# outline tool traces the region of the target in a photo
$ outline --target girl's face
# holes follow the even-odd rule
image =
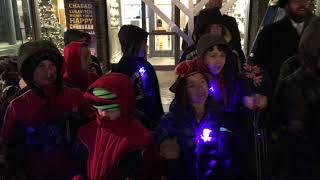
[[[203,104],[205,103],[208,96],[208,85],[206,80],[203,74],[199,73],[196,73],[196,74],[189,76],[186,80],[187,94],[188,100],[189,100],[191,104]]]
[[[219,74],[222,70],[225,64],[226,60],[226,54],[222,51],[219,50],[217,46],[214,46],[212,50],[213,51],[209,51],[205,54],[204,59],[205,64],[207,65],[211,73],[217,75],[215,74]]]

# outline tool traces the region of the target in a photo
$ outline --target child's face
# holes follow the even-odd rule
[[[208,96],[208,86],[207,82],[205,78],[201,73],[198,73],[187,77],[187,92],[188,98],[191,104],[204,104]]]
[[[56,66],[52,61],[48,60],[44,60],[40,62],[36,68],[33,73],[33,80],[37,85],[41,87],[46,85],[50,85],[55,83],[57,77],[57,73]]]
[[[98,112],[99,116],[109,118],[107,119],[113,120],[117,120],[121,115],[119,110],[117,111],[110,112],[103,110],[98,110]]]
[[[214,46],[212,51],[209,51],[205,54],[204,59],[205,64],[207,65],[211,73],[215,74],[219,74],[222,70],[225,64],[226,60],[226,54],[222,51],[219,50],[217,46]]]

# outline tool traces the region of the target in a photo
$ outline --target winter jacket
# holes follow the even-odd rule
[[[123,57],[117,65],[115,69],[111,70],[114,72],[125,74],[129,76],[133,82],[136,99],[136,103],[135,107],[146,114],[152,122],[151,122],[153,129],[158,125],[160,119],[163,114],[163,110],[161,101],[159,85],[158,81],[157,76],[153,67],[148,61],[143,58],[135,57],[137,58],[129,58]]]
[[[293,56],[288,59],[283,63],[281,67],[278,81],[280,81],[284,79],[293,73],[298,69],[301,67],[301,57],[298,55],[294,55],[296,56]]]
[[[63,80],[70,86],[79,88],[83,91],[85,91],[88,86],[97,79],[97,78],[91,75],[86,71],[88,70],[82,70],[81,63],[82,65],[81,55],[82,47],[84,47],[83,43],[79,42],[70,42],[64,49],[64,59],[65,59],[64,63],[64,67]]]
[[[97,114],[97,120],[81,128],[79,135],[81,142],[85,145],[88,159],[87,160],[87,173],[81,173],[83,174],[87,174],[87,179],[92,180],[119,180],[124,178],[119,167],[119,162],[128,152],[136,150],[142,150],[143,162],[140,168],[139,162],[132,167],[145,169],[141,171],[138,170],[137,177],[142,180],[149,180],[160,178],[154,171],[158,164],[156,152],[153,146],[154,144],[151,134],[133,117],[134,103],[133,87],[132,87],[130,79],[125,75],[116,73],[110,73],[100,78],[90,86],[84,96],[92,103],[103,104],[108,103],[120,105],[121,116],[115,120],[108,119]],[[91,94],[94,88],[102,88],[116,95],[117,99],[106,101],[102,100]],[[149,165],[152,161],[153,166]]]
[[[298,48],[300,37],[290,21],[289,17],[286,16],[281,20],[265,27],[262,30],[259,34],[257,40],[257,46],[254,52],[253,62],[258,65],[266,71],[269,75],[274,88],[279,76],[280,68],[283,62],[292,56],[298,54]],[[308,20],[306,20],[304,26],[305,28],[308,24]]]
[[[232,38],[231,42],[229,42],[230,46],[237,51],[242,63],[245,59],[245,56],[242,50],[241,45],[241,39],[239,30],[237,22],[235,18],[224,14],[223,16],[223,20],[226,27],[230,30]],[[182,49],[185,50],[186,50],[188,46],[186,42],[184,40],[182,44]],[[199,17],[198,15],[194,17],[195,26],[196,24],[197,26],[198,17]],[[184,30],[185,33],[188,33],[188,24],[187,24]],[[215,9],[212,9],[212,11],[215,11]]]
[[[318,134],[320,126],[319,122],[320,116],[319,110],[320,106],[320,97],[319,54],[319,43],[314,42],[320,42],[320,37],[319,33],[320,27],[320,18],[317,17],[313,19],[305,30],[301,38],[301,41],[299,45],[299,54],[301,57],[302,66],[295,72],[286,78],[280,81],[279,86],[276,93],[275,92],[272,118],[273,122],[273,130],[280,132],[280,137],[282,153],[283,157],[279,161],[283,162],[281,168],[278,168],[283,176],[288,179],[300,180],[301,179],[320,179],[319,168],[319,162],[320,156],[319,152],[320,148],[320,144],[318,141]]]
[[[217,107],[208,107],[204,116],[199,123],[197,121],[191,107],[188,107],[181,118],[177,119],[174,106],[173,105],[169,112],[161,119],[160,124],[155,133],[157,138],[158,143],[159,143],[168,138],[176,137],[181,150],[180,157],[175,164],[177,164],[167,175],[169,179],[180,179],[193,180],[197,179],[197,171],[199,171],[200,179],[209,179],[204,176],[206,171],[211,170],[213,171],[214,176],[209,176],[209,178],[226,179],[231,179],[237,176],[237,167],[234,166],[233,157],[232,146],[231,142],[233,137],[233,132],[230,132],[227,127],[224,126],[224,119],[223,114]],[[214,140],[208,143],[203,143],[201,137],[204,129],[208,129],[212,130],[211,136],[212,136]],[[215,165],[211,167],[205,165],[210,161],[216,161]],[[197,166],[202,168],[197,170]]]
[[[1,133],[1,137],[7,142],[8,148],[7,156],[9,160],[9,166],[13,167],[15,171],[23,171],[26,175],[28,179],[38,180],[43,179],[67,179],[72,173],[72,155],[74,138],[78,128],[88,121],[88,117],[92,111],[91,107],[84,101],[81,93],[75,90],[63,87],[63,91],[59,94],[57,94],[55,85],[51,85],[42,89],[44,93],[44,98],[29,90],[12,101],[9,105],[7,109]]]

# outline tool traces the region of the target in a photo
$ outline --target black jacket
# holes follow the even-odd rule
[[[243,61],[245,60],[245,56],[243,50],[242,52],[241,42],[240,31],[239,33],[238,25],[235,18],[232,17],[227,15],[223,15],[224,25],[225,23],[227,27],[230,31],[232,36],[232,40],[229,43],[230,46],[239,53],[239,57],[241,61]],[[185,51],[188,47],[188,45],[186,41],[183,41],[182,46],[182,50]],[[188,24],[187,24],[184,30],[185,33],[188,34]],[[198,18],[198,15],[194,17],[195,26]]]
[[[263,28],[258,36],[256,50],[255,48],[253,59],[254,63],[266,70],[270,77],[274,86],[277,81],[279,74],[280,68],[283,62],[290,57],[298,53],[298,47],[300,38],[296,30],[293,26],[289,18],[287,16],[281,20],[277,22]]]
[[[320,46],[320,18],[314,18],[315,20],[310,22],[310,24],[305,30],[301,38],[301,41],[299,45],[300,59],[302,66],[292,74],[280,81],[279,85],[275,94],[273,103],[272,122],[273,127],[272,130],[278,130],[280,137],[279,142],[280,140],[282,154],[280,150],[279,160],[282,164],[281,168],[278,168],[283,179],[301,180],[304,179],[320,179],[320,144],[318,138],[318,134],[320,126],[320,70],[319,66],[320,58],[319,50]]]
[[[122,57],[119,62],[111,72],[115,72],[125,74],[129,76],[133,81],[136,98],[136,108],[146,114],[151,121],[152,129],[156,127],[159,123],[160,119],[164,113],[161,101],[159,85],[158,81],[157,76],[153,67],[148,61],[143,58],[138,57],[134,58]],[[150,125],[143,124],[147,127]]]

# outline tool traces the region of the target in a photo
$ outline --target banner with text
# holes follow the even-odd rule
[[[96,56],[97,52],[97,40],[96,36],[95,19],[95,9],[93,0],[65,0],[65,9],[66,19],[67,29],[74,29],[89,33],[91,36],[91,43],[89,47],[90,47],[91,54]]]

